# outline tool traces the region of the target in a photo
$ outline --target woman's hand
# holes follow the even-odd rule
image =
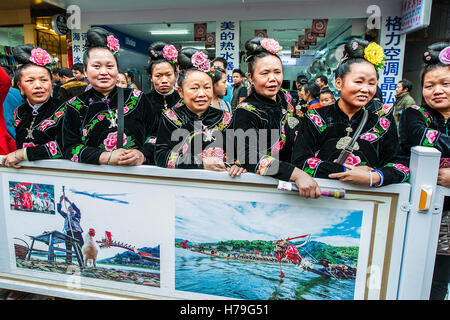
[[[348,182],[356,185],[369,186],[371,182],[372,182],[372,186],[380,184],[381,177],[378,172],[370,172],[370,167],[365,166],[361,167],[351,166],[345,165],[347,170],[344,172],[330,174],[328,178],[337,179],[342,182]],[[370,177],[372,174],[372,181]]]
[[[121,154],[119,155],[117,164],[119,165],[128,166],[135,166],[142,165],[145,161],[145,157],[142,152],[136,149],[131,149],[127,150],[123,149],[119,149],[116,151],[121,151]]]
[[[301,197],[310,198],[317,198],[321,195],[321,191],[316,181],[306,173],[302,170],[295,168],[291,175],[290,180],[294,181],[299,189],[299,193]]]
[[[227,168],[224,163],[223,160],[218,157],[204,157],[202,160],[204,169],[214,171],[225,171],[228,169]]]
[[[230,176],[233,178],[237,176],[239,176],[243,173],[245,173],[248,171],[244,168],[236,165],[232,165],[231,167],[227,168],[227,170]]]
[[[437,184],[448,188],[450,187],[450,168],[440,168],[438,172]]]
[[[16,168],[16,169],[21,167],[21,166],[17,164],[25,160],[24,155],[24,149],[20,149],[10,153],[4,157],[3,156],[2,162],[2,166],[11,167]]]

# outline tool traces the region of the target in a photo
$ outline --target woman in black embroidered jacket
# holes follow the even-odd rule
[[[372,99],[376,92],[377,84],[377,75],[376,66],[382,65],[384,55],[381,48],[376,44],[355,38],[346,43],[344,59],[338,67],[335,75],[336,87],[340,92],[340,99],[333,105],[308,111],[305,116],[304,127],[295,144],[293,154],[293,163],[314,177],[323,178],[335,178],[343,181],[361,185],[379,186],[406,181],[409,176],[409,170],[401,160],[398,155],[399,148],[397,130],[392,114],[392,108]],[[364,109],[368,111],[368,117],[359,137],[354,145],[353,151],[346,157],[344,164],[335,163],[342,151],[350,142],[363,118]]]
[[[291,164],[291,156],[292,148],[296,135],[301,129],[300,120],[290,102],[291,98],[289,94],[281,90],[283,75],[281,60],[276,54],[280,48],[278,42],[273,39],[257,37],[246,42],[246,60],[248,64],[248,78],[252,85],[252,91],[249,96],[238,105],[233,115],[236,140],[236,155],[238,159],[248,171],[267,176],[271,176],[284,181],[294,180],[301,196],[315,198],[320,195],[320,190],[316,182],[305,173]]]
[[[152,90],[148,93],[146,95],[155,112],[156,123],[159,123],[162,110],[169,108],[175,105],[181,100],[177,90],[175,88],[178,72],[178,52],[174,46],[163,42],[156,42],[151,44],[148,51],[149,53],[149,61],[148,72],[152,86]],[[157,125],[154,131],[149,135],[151,136],[148,142],[155,145],[157,132]],[[152,164],[154,164],[154,159],[152,159]]]
[[[45,50],[27,45],[22,45],[14,48],[13,53],[16,60],[21,66],[18,70],[18,86],[22,94],[26,96],[27,102],[16,109],[14,113],[14,125],[16,129],[16,142],[18,150],[14,151],[2,159],[2,164],[12,166],[18,169],[18,163],[24,160],[32,161],[46,159],[56,159],[62,157],[61,146],[61,136],[60,132],[62,124],[62,120],[65,112],[65,108],[62,102],[51,97],[52,85],[50,67],[54,64],[54,60]]]
[[[213,94],[212,78],[208,72],[212,73],[209,60],[204,52],[191,48],[185,48],[179,53],[178,60],[180,67],[180,74],[178,80],[178,90],[183,102],[163,110],[156,141],[155,161],[158,166],[170,168],[179,168],[204,169],[216,171],[228,171],[232,177],[241,174],[244,170],[235,165],[228,167],[224,163],[232,159],[227,159],[225,133],[232,123],[232,117],[231,113],[211,107],[211,102]]]
[[[91,28],[87,33],[86,51],[84,58],[85,71],[92,88],[79,96],[73,98],[66,103],[67,110],[63,128],[63,146],[65,157],[76,162],[95,164],[125,165],[127,166],[149,164],[153,156],[153,146],[148,141],[153,128],[157,125],[153,110],[144,94],[136,89],[117,89],[116,84],[118,74],[117,57],[113,54],[119,51],[119,42],[105,30],[100,28]],[[123,147],[117,149],[118,131],[118,90],[123,90],[124,104],[123,112],[124,122]]]
[[[411,106],[402,113],[399,126],[402,151],[409,157],[411,147],[416,146],[434,147],[441,152],[440,168],[438,173],[437,184],[450,188],[450,139],[449,135],[450,101],[450,42],[431,44],[423,56],[424,64],[422,72],[422,93],[424,104],[420,106]],[[430,295],[430,300],[444,300],[447,293],[450,276],[450,248],[448,240],[450,236],[449,232],[450,220],[449,210],[450,206],[450,197],[445,197],[442,215],[439,239]]]

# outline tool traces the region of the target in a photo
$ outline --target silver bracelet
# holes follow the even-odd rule
[[[109,157],[106,164],[109,165],[112,154],[114,150],[113,149],[110,153]]]
[[[369,186],[372,187],[373,185],[372,171],[369,171],[370,181],[370,182]]]

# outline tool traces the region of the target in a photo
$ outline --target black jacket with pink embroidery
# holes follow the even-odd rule
[[[345,171],[345,166],[335,163],[342,150],[356,131],[363,117],[363,107],[350,119],[338,106],[339,100],[332,105],[308,111],[304,118],[304,126],[295,143],[293,154],[293,163],[298,167],[314,177],[327,179],[329,174]],[[345,163],[349,165],[368,166],[378,170],[382,175],[383,180],[381,185],[404,182],[409,178],[409,170],[399,153],[399,144],[396,124],[392,114],[393,108],[373,100],[365,107],[369,112],[368,118],[363,128],[352,153],[348,157]],[[342,138],[349,136],[347,140]]]
[[[414,146],[420,146],[433,147],[437,149],[441,152],[441,167],[450,167],[450,138],[449,133],[450,121],[446,122],[444,117],[437,111],[426,105],[422,106],[413,105],[405,109],[401,116],[399,127],[401,148],[403,153],[409,158],[410,156],[410,149]]]
[[[92,88],[79,96],[73,98],[66,102],[67,109],[63,126],[63,148],[65,157],[75,162],[98,164],[99,158],[103,151],[109,152],[117,148],[117,110],[118,100],[116,86],[107,97]],[[125,88],[124,93],[124,126],[123,149],[139,149],[146,158],[145,164],[151,164],[154,157],[154,144],[150,141],[157,125],[156,121],[155,112],[146,97],[141,91]]]
[[[267,176],[271,176],[280,180],[289,181],[292,174],[295,168],[291,163],[292,148],[297,134],[301,129],[301,119],[290,102],[291,97],[287,92],[280,90],[277,95],[276,101],[262,96],[253,91],[245,100],[239,104],[234,112],[233,128],[236,136],[236,154],[239,161],[248,171]],[[249,138],[243,139],[239,139],[239,128]]]
[[[231,161],[234,159],[227,159],[226,140],[226,132],[232,123],[232,114],[226,111],[217,109],[211,106],[200,116],[190,111],[188,107],[180,102],[171,108],[163,109],[157,135],[155,153],[155,161],[156,165],[168,168],[191,169],[203,169],[203,157],[217,157],[224,161]]]
[[[26,148],[27,156],[30,161],[46,159],[57,159],[63,157],[62,152],[61,129],[66,108],[62,101],[50,97],[49,100],[39,107],[37,114],[35,116],[32,114],[33,110],[27,102],[17,108],[14,113],[14,124],[16,131],[16,144],[18,149]]]

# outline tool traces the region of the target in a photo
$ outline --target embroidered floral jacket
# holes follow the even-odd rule
[[[292,173],[295,168],[291,163],[291,155],[294,142],[301,125],[300,118],[291,103],[291,97],[289,93],[285,91],[280,91],[277,95],[277,101],[272,100],[259,95],[254,91],[243,101],[238,106],[233,115],[234,119],[233,126],[236,135],[240,128],[245,133],[251,136],[252,132],[256,133],[256,141],[251,139],[243,140],[236,139],[236,154],[238,159],[244,166],[248,172],[252,172],[262,175],[272,176],[280,180],[289,181]]]
[[[226,130],[232,125],[232,114],[226,111],[217,109],[210,106],[200,117],[190,111],[186,105],[179,103],[173,107],[163,110],[158,130],[156,142],[155,161],[158,166],[169,168],[196,169],[203,169],[203,163],[202,158],[207,157],[215,156],[229,162],[226,155]]]
[[[338,107],[338,100],[335,104],[317,109],[308,111],[304,118],[304,126],[295,143],[293,154],[293,163],[313,177],[322,178],[327,178],[330,173],[344,172],[345,166],[335,163],[342,150],[353,136],[359,125],[363,115],[363,109],[359,110],[351,119]],[[365,165],[379,170],[383,177],[382,185],[404,182],[409,178],[409,170],[400,156],[397,129],[392,113],[392,108],[377,101],[373,100],[365,107],[369,112],[368,119],[361,132],[353,151],[348,157],[345,164],[359,166]],[[347,141],[341,138],[348,136]],[[348,131],[350,126],[352,131]]]
[[[79,96],[73,98],[66,102],[67,109],[63,127],[63,147],[65,157],[75,162],[97,164],[102,152],[115,150],[117,146],[117,86],[106,97],[92,88]],[[154,156],[154,145],[150,143],[151,133],[157,125],[153,110],[148,100],[141,91],[127,88],[124,92],[124,126],[123,149],[138,149],[143,153],[146,159],[145,164],[150,164]]]
[[[16,132],[16,143],[18,149],[26,148],[27,156],[30,161],[46,159],[54,159],[63,158],[62,149],[61,130],[66,107],[61,101],[50,97],[49,100],[39,107],[37,115],[33,116],[33,110],[27,102],[17,108],[14,112],[14,125]]]
[[[154,114],[156,126],[154,126],[153,130],[150,134],[149,143],[153,145],[153,149],[155,147],[158,126],[162,115],[162,111],[167,108],[173,107],[180,102],[180,97],[177,91],[175,90],[170,94],[164,96],[156,91],[157,90],[153,90],[145,94],[149,101],[151,106],[153,111],[154,109]],[[154,159],[154,155],[152,160],[151,158],[151,164],[155,164]]]
[[[433,147],[437,149],[441,152],[441,162],[440,167],[450,167],[450,141],[449,132],[450,123],[445,121],[445,118],[438,112],[428,106],[420,106],[414,105],[405,109],[401,117],[399,126],[401,149],[405,156],[410,157],[410,149],[414,146],[420,146]]]

